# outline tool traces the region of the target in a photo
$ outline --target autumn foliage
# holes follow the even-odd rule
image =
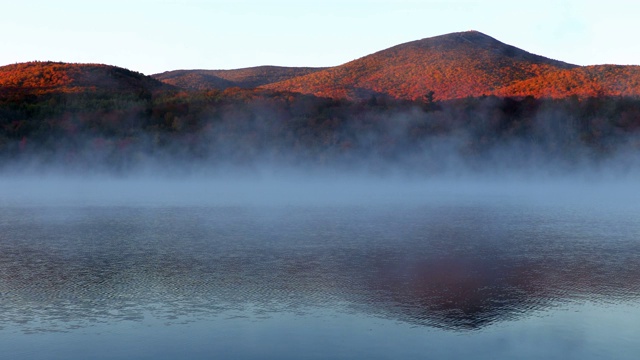
[[[182,70],[170,71],[153,75],[153,77],[163,82],[189,90],[201,90],[212,89],[223,90],[230,87],[251,88],[282,81],[322,70],[325,68],[295,67],[260,66],[256,67],[228,70]]]
[[[335,67],[323,68],[265,66],[230,70],[174,70],[148,77],[126,69],[98,64],[69,64],[50,62],[33,62],[0,67],[0,92],[26,92],[37,94],[52,92],[68,93],[89,91],[118,92],[154,91],[168,86],[189,91],[222,90],[235,87],[250,89],[258,87],[276,91],[292,92],[337,99],[366,100],[374,96],[388,96],[395,99],[420,100],[430,93],[432,100],[448,100],[482,96],[554,98],[602,96],[640,96],[640,66],[605,65],[581,67],[532,54],[501,42],[477,31],[471,31],[444,35],[401,44]]]
[[[386,95],[397,99],[419,100],[432,91],[434,100],[447,100],[491,95],[512,97],[563,98],[574,96],[584,97],[595,96],[640,96],[640,71],[637,66],[606,65],[582,67],[532,54],[501,42],[477,31],[470,31],[444,35],[401,44],[341,65],[329,68],[303,68],[261,67],[232,70],[183,70],[154,75],[157,80],[186,89],[195,90],[260,87],[278,91],[286,91],[340,99],[365,100],[373,96]]]
[[[414,100],[420,98],[429,91],[434,91],[437,100],[444,100],[494,94],[499,89],[524,80],[559,70],[575,68],[576,66],[535,55],[502,43],[482,33],[472,31],[450,34],[406,43],[378,52],[339,66],[304,76],[264,86],[271,89],[298,92],[324,96],[354,99],[366,98],[374,94],[386,94],[396,98]]]
[[[14,92],[28,92],[32,94],[59,93],[77,93],[90,91],[111,92],[125,92],[161,89],[164,85],[160,82],[142,74],[118,67],[99,64],[73,64],[54,62],[29,62],[0,67],[0,89],[3,93]]]
[[[566,168],[587,162],[595,166],[622,154],[636,154],[640,147],[640,67],[608,65],[581,67],[527,53],[478,32],[464,32],[406,43],[333,68],[287,68],[266,66],[246,69],[177,71],[149,76],[109,65],[33,62],[0,67],[0,167],[24,163],[52,164],[125,170],[164,158],[176,166],[210,167],[220,165],[249,165],[269,163],[372,169],[376,171],[392,166],[413,172],[432,173],[446,170],[453,164],[479,169],[501,167],[510,168],[562,162]]]

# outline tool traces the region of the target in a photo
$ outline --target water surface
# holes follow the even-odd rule
[[[0,210],[0,357],[15,359],[133,358],[146,359],[181,358],[373,359],[412,358],[636,359],[640,350],[640,212],[634,202],[541,201],[535,197],[485,196],[414,200],[407,203],[252,205],[246,204],[155,204],[76,202],[60,204],[7,201]]]

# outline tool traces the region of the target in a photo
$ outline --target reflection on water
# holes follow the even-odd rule
[[[265,314],[314,306],[345,305],[351,309],[423,325],[455,330],[474,329],[569,301],[634,301],[640,293],[640,243],[635,236],[639,228],[619,229],[626,219],[606,223],[609,238],[602,238],[601,224],[588,218],[557,218],[556,214],[532,213],[512,208],[455,207],[371,210],[362,208],[310,209],[293,208],[264,211],[236,208],[93,208],[4,209],[0,247],[0,291],[3,297],[0,314],[0,324],[19,323],[27,331],[36,324],[44,331],[94,322],[141,318],[146,310],[170,320],[251,305]]]
[[[7,207],[0,210],[0,328],[15,329],[23,334],[64,331],[126,321],[141,322],[150,316],[167,324],[179,324],[234,313],[260,320],[285,314],[301,315],[312,309],[324,309],[345,314],[356,314],[441,331],[472,333],[500,324],[543,315],[550,309],[588,303],[597,309],[612,304],[640,304],[640,224],[636,213],[595,211],[494,203],[464,206],[450,205],[375,208],[343,207],[293,207],[252,209],[243,207]]]

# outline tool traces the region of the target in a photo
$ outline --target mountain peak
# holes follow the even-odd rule
[[[490,49],[494,51],[501,50],[507,53],[529,53],[523,50],[504,43],[490,36],[475,30],[451,33],[422,39],[398,45],[398,47],[415,45],[423,47],[432,47],[439,50],[449,50],[464,51],[467,46]]]
[[[477,30],[466,30],[468,31],[455,32],[436,36],[433,38],[442,37],[453,37],[457,36],[460,37],[464,37],[465,35],[470,37],[483,38],[492,39],[496,41],[498,41],[496,39],[488,35]]]
[[[307,93],[330,97],[365,98],[377,94],[386,94],[396,98],[411,99],[418,99],[432,90],[438,100],[461,98],[475,95],[490,94],[499,89],[520,81],[554,71],[573,68],[574,65],[533,54],[504,43],[478,31],[473,30],[446,34],[400,44],[339,66],[312,74],[265,86],[277,90]]]
[[[489,42],[498,43],[502,44],[503,43],[494,38],[481,32],[475,30],[471,30],[469,31],[461,32],[454,34],[466,41],[477,42]]]

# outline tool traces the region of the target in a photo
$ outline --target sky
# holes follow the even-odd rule
[[[180,69],[229,69],[263,65],[300,66],[335,66],[401,43],[458,31],[478,30],[503,42],[540,55],[580,65],[607,64],[640,65],[640,51],[636,37],[640,34],[640,1],[543,0],[523,1],[369,0],[295,0],[265,1],[249,0],[112,0],[108,1],[76,0],[0,0],[3,18],[0,22],[0,65],[35,60],[110,64],[149,74]]]

